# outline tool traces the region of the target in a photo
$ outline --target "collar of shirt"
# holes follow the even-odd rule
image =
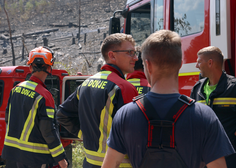
[[[29,80],[30,80],[39,84],[45,87],[46,89],[46,85],[38,78],[32,75]]]
[[[135,71],[132,73],[127,74],[126,80],[127,79],[135,78],[144,79],[142,78],[146,79],[146,77],[144,73],[144,72],[139,71]]]
[[[121,77],[121,78],[125,79],[124,75],[120,69],[120,67],[119,69],[116,65],[112,64],[106,64],[100,68],[102,69],[100,70],[106,70],[111,71],[115,73]]]

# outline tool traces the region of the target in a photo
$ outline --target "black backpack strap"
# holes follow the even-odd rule
[[[175,147],[175,143],[174,126],[180,116],[187,107],[191,105],[196,101],[184,95],[180,95],[180,96],[176,102],[170,109],[165,118],[162,121],[160,118],[154,107],[152,105],[150,101],[144,96],[136,100],[136,103],[139,107],[145,116],[148,121],[148,147],[158,147],[162,148],[164,146],[173,148]]]

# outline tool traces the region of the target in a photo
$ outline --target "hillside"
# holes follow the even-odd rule
[[[124,9],[126,0],[80,0],[80,5],[78,0],[20,0],[7,0],[6,8],[8,13],[11,25],[14,49],[16,60],[15,65],[25,65],[26,61],[27,53],[36,46],[43,45],[43,40],[48,41],[48,46],[54,50],[56,58],[55,68],[68,70],[72,75],[79,71],[85,74],[92,74],[96,73],[98,68],[102,63],[100,51],[100,45],[102,41],[108,34],[109,19],[115,10]],[[6,15],[2,7],[0,9],[0,66],[7,66],[12,65],[12,54]],[[79,24],[79,20],[81,25],[80,32],[80,41],[78,41]],[[24,41],[24,51],[22,50]]]

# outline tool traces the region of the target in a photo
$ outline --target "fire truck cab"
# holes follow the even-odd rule
[[[114,12],[113,17],[110,18],[109,34],[120,32],[132,35],[138,45],[141,45],[144,40],[153,32],[163,29],[171,30],[177,32],[181,37],[182,42],[183,64],[179,74],[179,90],[181,94],[190,95],[191,90],[194,85],[199,79],[199,70],[195,67],[197,58],[197,52],[204,47],[213,46],[220,48],[224,55],[224,70],[229,74],[235,76],[236,66],[235,68],[236,46],[235,40],[236,38],[236,0],[155,0],[127,0],[127,2],[124,10],[118,10]],[[120,19],[116,15],[121,14],[124,18],[124,24],[122,28],[120,26]]]

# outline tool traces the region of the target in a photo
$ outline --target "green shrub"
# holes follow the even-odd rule
[[[13,8],[16,12],[18,9],[18,4],[16,3],[13,4]]]
[[[49,4],[50,3],[45,0],[41,0],[38,2],[39,1],[35,1],[35,4],[37,12],[44,13],[45,13],[45,9]]]
[[[19,9],[22,14],[24,11],[24,7],[23,0],[19,0]]]
[[[26,11],[29,12],[33,9],[34,6],[33,5],[30,1],[28,1],[25,6]]]
[[[5,9],[8,10],[9,9],[7,1],[5,1]]]
[[[17,11],[17,6],[15,9],[15,5],[16,5],[18,4],[14,3],[10,5],[12,6],[9,7],[9,13],[10,13],[12,17],[14,17]]]

